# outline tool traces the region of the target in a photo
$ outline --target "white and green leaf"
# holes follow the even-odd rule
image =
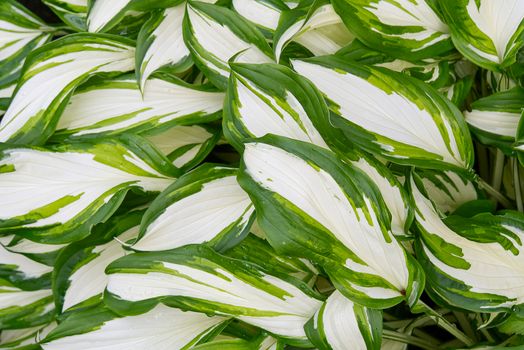
[[[303,2],[298,6],[282,13],[278,27],[275,32],[274,39],[274,51],[277,62],[279,61],[283,51],[289,42],[295,41],[306,48],[316,56],[333,54],[349,43],[354,37],[347,29],[338,14],[334,11],[333,7],[328,1],[318,0],[313,1],[309,0]]]
[[[33,51],[25,66],[11,102],[0,124],[0,142],[5,142],[21,144],[43,144],[54,130],[64,106],[74,88],[88,78],[97,73],[119,73],[132,70],[134,65],[134,49],[130,40],[121,37],[87,34],[80,33],[66,36]]]
[[[393,57],[401,58],[410,61],[414,61],[426,58],[432,58],[449,53],[453,48],[448,27],[441,18],[435,2],[430,0],[333,0],[333,8],[343,20],[349,31],[368,46],[387,53]]]
[[[156,11],[151,13],[150,19],[145,23],[140,32],[137,41],[136,64],[136,75],[142,91],[143,91],[147,80],[153,72],[161,68],[167,68],[173,72],[182,72],[188,69],[192,64],[190,53],[183,40],[182,24],[186,8],[185,1],[183,3],[171,8]]]
[[[505,69],[516,62],[517,51],[524,45],[524,3],[519,0],[446,0],[441,3],[442,12],[450,29],[454,45],[465,57],[481,67],[494,71],[499,71]]]
[[[107,219],[117,209],[128,190],[132,188],[147,192],[160,192],[173,181],[177,171],[165,157],[157,151],[144,139],[129,136],[124,140],[105,140],[98,143],[62,145],[50,150],[31,148],[6,148],[2,150],[0,164],[0,203],[3,209],[0,215],[0,232],[14,233],[37,242],[48,244],[60,244],[72,242],[88,235],[92,226]]]
[[[482,198],[480,192],[472,181],[453,171],[440,171],[428,169],[417,169],[416,172],[420,178],[421,184],[431,201],[439,212],[447,215],[452,213],[461,206],[466,203],[472,201]]]
[[[275,273],[269,274],[254,264],[220,255],[206,245],[191,245],[175,250],[160,252],[135,253],[119,259],[111,264],[106,270],[109,275],[109,281],[104,300],[109,307],[121,313],[137,314],[149,309],[158,302],[173,306],[209,314],[229,315],[285,338],[291,344],[309,345],[303,327],[321,305],[318,295],[303,282],[290,276]]]
[[[230,71],[228,61],[238,54],[235,61],[247,63],[267,63],[272,62],[272,54],[270,48],[261,32],[251,23],[233,11],[217,5],[196,1],[190,1],[187,6],[186,14],[183,26],[184,40],[191,53],[196,64],[205,75],[213,84],[222,89],[227,88],[227,80]]]
[[[312,143],[327,148],[327,143],[321,134],[330,134],[329,112],[322,96],[313,84],[288,68],[274,64],[249,64],[231,63],[232,73],[230,77],[224,110],[223,128],[225,136],[237,149],[241,150],[246,139],[263,136],[270,133]]]
[[[293,61],[294,70],[312,81],[331,103],[333,125],[344,130],[350,140],[369,152],[385,157],[393,162],[421,167],[450,168],[467,171],[472,167],[473,159],[472,142],[462,114],[455,105],[432,88],[417,80],[399,73],[380,68],[374,68],[350,62],[334,56]]]
[[[55,321],[49,324],[41,325],[26,328],[16,329],[10,329],[1,331],[0,336],[0,349],[15,350],[23,350],[36,348],[37,350],[39,340],[46,336],[56,325]]]
[[[55,29],[47,25],[40,19],[16,1],[12,0],[5,0],[0,3],[0,90],[6,90],[0,93],[0,98],[6,98],[12,96],[6,89],[13,89],[10,87],[15,86],[20,76],[24,62],[31,51],[40,47],[50,40]]]
[[[268,136],[258,141],[246,144],[238,182],[250,195],[257,211],[257,219],[272,246],[281,254],[305,257],[323,266],[336,288],[349,298],[369,307],[380,308],[389,307],[405,300],[411,305],[415,303],[423,288],[423,277],[417,264],[403,249],[390,230],[391,216],[376,185],[364,172],[333,153],[314,145],[274,136]]]
[[[282,11],[289,9],[283,0],[232,0],[232,6],[235,11],[243,17],[256,25],[263,30],[271,32],[276,31]]]
[[[155,134],[144,136],[156,147],[171,160],[174,166],[184,172],[193,168],[204,160],[218,142],[221,136],[220,130],[204,125],[197,125],[185,126],[175,126]]]
[[[87,24],[88,0],[43,0],[44,3],[65,23],[71,28],[77,31],[87,31]]]
[[[5,280],[0,278],[0,330],[28,328],[50,322],[54,315],[54,309],[53,298],[51,289],[25,290],[17,287]]]
[[[351,344],[351,349],[358,350],[381,350],[382,333],[382,315],[381,311],[366,308],[353,302],[342,295],[339,291],[334,291],[307,324],[305,329],[308,336],[312,343],[320,349],[343,350],[347,349],[348,344]]]
[[[108,278],[104,271],[111,262],[127,254],[122,245],[126,241],[137,238],[139,231],[139,226],[144,210],[136,210],[125,214],[114,216],[105,223],[95,226],[90,235],[85,239],[70,245],[60,254],[54,266],[53,283],[53,290],[57,309],[63,313],[72,310],[89,306],[101,302],[102,294],[107,284]]]
[[[74,348],[76,350],[99,350],[111,348],[117,349],[141,350],[153,347],[158,350],[187,349],[191,348],[210,333],[222,327],[227,318],[215,316],[211,317],[203,314],[171,308],[160,304],[148,312],[137,316],[120,317],[102,306],[88,310],[73,313],[43,339],[41,345],[44,350],[66,350]]]
[[[66,138],[92,138],[104,135],[113,135],[126,132],[143,133],[157,133],[171,126],[180,125],[188,125],[207,122],[219,119],[225,94],[202,87],[195,87],[169,75],[162,75],[157,78],[153,78],[147,81],[146,90],[143,96],[135,79],[131,76],[122,77],[110,80],[94,81],[81,88],[71,99],[58,122],[53,139],[60,140]]]
[[[515,140],[519,124],[522,111],[524,107],[524,88],[519,87],[515,87],[509,90],[498,92],[475,101],[471,105],[471,111],[464,111],[465,118],[472,131],[483,144],[497,146],[507,152],[511,153],[513,144]]]
[[[236,182],[237,169],[220,166],[205,164],[200,167],[181,177],[158,196],[151,204],[144,216],[140,229],[140,235],[131,248],[140,251],[160,251],[172,249],[191,244],[198,244],[207,243],[219,250],[226,250],[241,241],[248,233],[254,218],[254,208],[248,196]]]
[[[451,216],[442,221],[432,204],[412,180],[412,191],[417,208],[416,217],[416,224],[420,239],[416,243],[417,256],[425,270],[429,292],[433,299],[442,304],[478,312],[488,312],[509,311],[524,302],[523,246],[524,234],[524,217],[520,212],[506,211],[497,214],[483,213],[470,218]]]

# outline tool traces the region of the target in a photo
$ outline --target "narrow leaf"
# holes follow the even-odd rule
[[[87,24],[88,0],[43,0],[44,3],[65,23],[71,28],[78,31],[87,31]]]

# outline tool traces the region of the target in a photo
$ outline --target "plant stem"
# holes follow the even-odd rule
[[[461,331],[453,324],[452,324],[444,318],[437,312],[420,300],[418,302],[424,309],[426,314],[432,318],[436,325],[444,329],[454,336],[466,345],[471,346],[476,343]]]
[[[504,208],[509,209],[514,207],[510,200],[508,199],[497,190],[490,185],[484,180],[478,176],[477,180],[480,187],[488,192],[488,194],[499,202]]]
[[[426,350],[437,350],[438,347],[425,340],[409,335],[389,330],[384,329],[382,334],[384,339],[392,340],[416,346]]]
[[[524,211],[524,207],[522,197],[521,187],[520,180],[519,163],[517,159],[513,157],[512,162],[513,172],[514,182],[515,198],[517,205],[517,210],[521,212],[523,212]]]
[[[493,171],[491,180],[491,184],[493,188],[497,191],[499,191],[501,186],[502,181],[502,177],[505,157],[503,153],[500,149],[497,149],[496,151],[494,168]]]
[[[470,337],[473,341],[477,342],[477,337],[473,328],[465,313],[456,311],[453,312],[453,313],[457,319],[457,320],[461,327],[464,331],[466,335]]]

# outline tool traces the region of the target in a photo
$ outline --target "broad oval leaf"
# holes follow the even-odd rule
[[[311,320],[307,324],[305,328],[309,338],[315,346],[320,349],[341,350],[346,350],[350,343],[352,350],[381,350],[382,313],[377,310],[369,309],[354,303],[342,295],[339,291],[335,291],[329,297]]]
[[[88,0],[43,0],[44,3],[65,23],[71,28],[78,31],[87,31],[87,24]]]
[[[349,43],[354,37],[346,28],[338,14],[334,11],[333,6],[325,1],[321,0],[314,1],[304,1],[299,6],[283,12],[274,36],[274,49],[276,60],[279,61],[282,53],[287,44],[294,41],[305,47],[316,56],[333,54]]]
[[[322,96],[313,84],[288,68],[274,64],[266,64],[262,65],[231,63],[232,71],[224,108],[223,128],[225,136],[237,149],[242,150],[244,141],[249,138],[260,137],[270,133],[312,143],[327,148],[326,142],[322,136],[321,129],[325,135],[331,127],[329,123],[329,112]]]
[[[107,305],[118,312],[135,314],[151,307],[159,301],[168,305],[210,314],[230,315],[240,320],[264,329],[279,336],[287,338],[290,344],[309,344],[302,327],[321,305],[320,297],[304,283],[289,276],[276,273],[268,274],[254,264],[220,255],[208,247],[201,245],[191,245],[175,250],[160,252],[137,253],[121,258],[110,265],[106,271],[110,276],[104,299]]]
[[[54,130],[64,106],[70,94],[75,87],[89,77],[97,73],[114,73],[132,70],[134,65],[133,57],[134,51],[130,41],[121,37],[86,34],[81,33],[66,36],[33,51],[25,65],[23,73],[11,102],[0,124],[0,142],[5,142],[21,144],[43,144]]]
[[[517,0],[446,0],[441,2],[442,12],[450,28],[455,47],[467,58],[481,67],[495,71],[499,71],[515,63],[518,50],[524,45],[524,2]]]
[[[255,26],[233,11],[220,6],[197,1],[189,1],[183,25],[184,39],[187,46],[192,54],[196,64],[209,80],[218,87],[223,89],[227,88],[227,79],[229,75],[228,61],[234,56],[240,53],[236,61],[250,63],[270,63],[272,55],[271,50],[264,37]]]
[[[31,148],[6,148],[2,150],[0,164],[0,203],[3,209],[0,215],[0,232],[15,233],[23,237],[43,243],[54,244],[68,243],[82,238],[88,235],[92,225],[105,221],[118,207],[127,191],[132,188],[148,192],[159,192],[170,184],[176,171],[165,157],[152,148],[146,141],[137,137],[129,137],[126,141],[107,140],[91,144],[75,144],[58,146],[51,150]]]
[[[53,283],[53,291],[56,307],[61,313],[99,303],[102,298],[102,294],[107,284],[108,278],[104,271],[109,264],[119,258],[127,254],[123,247],[124,242],[137,237],[139,232],[139,226],[144,210],[135,210],[124,214],[114,216],[106,222],[95,226],[87,238],[69,245],[65,250],[60,253],[54,266]]]
[[[471,218],[457,217],[449,217],[443,221],[437,213],[431,203],[412,180],[412,192],[417,206],[416,217],[416,225],[420,239],[416,241],[417,256],[425,270],[428,284],[428,290],[434,299],[441,304],[478,312],[511,311],[515,305],[524,303],[524,283],[522,246],[524,238],[524,216],[519,212],[508,211],[495,215],[489,213],[479,214]]]
[[[367,175],[354,166],[345,162],[333,153],[313,145],[275,136],[267,136],[258,141],[246,144],[238,182],[250,195],[257,211],[257,219],[272,246],[280,253],[305,257],[321,265],[334,284],[346,297],[368,306],[376,308],[386,308],[405,300],[414,305],[423,288],[423,277],[417,264],[403,249],[390,230],[390,216],[377,187]]]
[[[71,99],[58,122],[56,131],[53,136],[53,140],[61,140],[65,138],[91,138],[103,135],[113,135],[125,132],[144,132],[153,133],[158,132],[167,127],[177,125],[187,125],[212,121],[220,118],[224,97],[223,93],[210,90],[204,87],[195,87],[168,75],[163,75],[158,78],[153,78],[147,81],[146,86],[147,91],[142,95],[136,81],[132,76],[122,77],[110,80],[94,81],[82,87]]]
[[[461,171],[469,171],[473,163],[473,146],[467,127],[461,112],[450,101],[422,82],[399,73],[380,68],[374,68],[348,62],[333,56],[293,62],[294,70],[312,81],[331,103],[331,108],[336,115],[331,118],[334,126],[343,129],[351,140],[369,152],[385,157],[393,162],[427,168],[452,168]]]
[[[392,56],[412,61],[444,55],[453,49],[448,27],[440,18],[434,1],[428,0],[333,0],[333,6],[351,32],[360,40],[368,46],[387,53]]]
[[[254,208],[248,196],[236,182],[237,169],[206,164],[184,175],[167,188],[154,200],[145,214],[140,229],[140,234],[136,242],[132,245],[133,249],[141,251],[159,251],[172,249],[191,244],[208,243],[218,250],[226,250],[241,241],[249,231],[250,226],[254,219]]]
[[[179,125],[152,135],[143,135],[149,141],[171,160],[174,166],[178,168],[182,172],[189,170],[202,162],[209,153],[210,153],[221,137],[221,133],[219,129],[204,125],[195,125],[187,126]]]
[[[152,12],[150,19],[142,27],[137,40],[136,65],[136,75],[142,91],[143,91],[147,80],[153,72],[162,67],[168,67],[171,72],[182,72],[187,69],[192,65],[192,60],[189,52],[183,40],[182,27],[186,6],[184,1],[184,3],[168,9]]]
[[[510,155],[514,144],[522,111],[524,107],[524,88],[516,87],[509,90],[498,92],[475,101],[471,105],[471,111],[464,111],[465,118],[472,131],[483,144],[497,146]]]
[[[42,340],[41,345],[44,350],[67,350],[71,349],[80,350],[125,349],[141,350],[153,347],[158,350],[183,349],[191,348],[203,337],[221,327],[228,320],[223,317],[210,317],[203,314],[171,308],[160,304],[148,312],[137,316],[120,317],[102,306],[88,310],[78,312],[71,315],[62,322]]]

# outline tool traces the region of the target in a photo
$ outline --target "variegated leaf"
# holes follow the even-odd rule
[[[5,0],[0,3],[0,99],[11,97],[15,85],[17,80],[20,76],[24,62],[30,53],[50,40],[55,29],[47,25],[39,18],[33,14],[15,0]]]
[[[306,259],[301,259],[293,257],[279,255],[266,241],[250,233],[241,243],[227,251],[226,255],[233,258],[251,262],[268,271],[279,271],[279,273],[289,275],[299,279],[311,286],[314,284],[319,273],[318,269],[310,262]]]
[[[32,327],[19,329],[5,330],[1,331],[0,336],[0,349],[13,350],[39,350],[40,348],[38,344],[39,340],[46,336],[57,324],[53,322],[49,324],[41,325]]]
[[[349,43],[354,37],[346,28],[338,14],[334,11],[333,7],[329,2],[322,0],[310,0],[302,2],[299,6],[282,13],[278,28],[276,29],[274,37],[274,53],[278,62],[284,49],[289,42],[294,41],[305,47],[316,56],[333,54]]]
[[[54,309],[52,293],[51,289],[29,290],[24,290],[17,287],[5,280],[0,279],[0,330],[27,328],[51,322],[54,315]]]
[[[159,251],[177,248],[185,245],[192,244],[208,243],[219,250],[225,250],[241,241],[249,231],[250,226],[254,219],[254,208],[248,196],[236,182],[237,169],[220,166],[205,164],[180,178],[157,197],[146,212],[140,228],[140,234],[136,242],[132,245],[133,249],[141,251]]]
[[[90,0],[89,12],[88,14],[87,23],[89,32],[105,32],[109,30],[119,23],[127,14],[138,11],[143,11],[174,6],[182,2],[184,0]]]
[[[31,289],[35,290],[40,288],[45,289],[50,287],[50,278],[53,267],[31,259],[22,254],[10,251],[0,244],[0,279],[4,279],[7,280],[14,285],[26,289]]]
[[[346,132],[348,138],[369,152],[385,157],[393,162],[421,167],[452,168],[462,171],[469,171],[473,163],[473,146],[465,121],[460,111],[450,101],[422,82],[404,75],[381,68],[373,68],[346,61],[333,56],[293,62],[294,70],[312,81],[331,103],[331,109],[336,115],[332,116],[332,123]]]
[[[380,350],[382,325],[382,313],[377,310],[369,309],[354,303],[342,295],[339,291],[335,291],[329,297],[324,304],[307,324],[305,328],[309,338],[319,349],[342,350],[346,350],[351,343],[351,350]]]
[[[87,26],[86,22],[87,20],[88,4],[88,0],[43,0],[44,3],[65,23],[71,28],[78,31],[87,31]]]
[[[443,304],[478,312],[488,312],[509,311],[524,302],[523,276],[524,256],[521,252],[524,238],[524,216],[518,212],[508,211],[495,215],[488,213],[479,214],[471,218],[449,216],[443,221],[437,213],[431,203],[412,180],[412,192],[417,206],[416,224],[420,239],[416,243],[417,256],[425,270],[428,284],[428,290],[434,299]]]
[[[257,211],[257,219],[267,236],[270,243],[279,253],[305,257],[322,265],[336,287],[346,296],[369,307],[380,308],[389,307],[405,300],[411,305],[415,304],[423,288],[424,280],[419,267],[412,257],[406,253],[390,231],[390,216],[378,188],[366,174],[333,153],[314,145],[274,136],[267,136],[258,141],[246,144],[238,182],[250,195]]]
[[[303,327],[306,322],[322,304],[318,295],[304,283],[292,277],[275,273],[267,274],[254,264],[220,255],[210,248],[203,245],[191,245],[179,249],[161,252],[138,253],[126,256],[110,264],[106,271],[109,275],[109,281],[104,300],[109,307],[121,313],[129,313],[134,314],[149,309],[159,301],[165,304],[210,314],[229,315],[288,339],[289,344],[309,345]]]
[[[54,300],[58,310],[62,312],[100,303],[108,279],[104,269],[113,261],[127,254],[122,245],[123,243],[138,236],[140,223],[144,210],[135,210],[124,214],[114,216],[105,223],[100,224],[94,227],[90,235],[85,239],[70,245],[60,254],[54,266],[53,283]]]
[[[440,18],[436,3],[431,0],[333,0],[333,6],[350,31],[366,45],[387,53],[392,56],[411,61],[443,55],[449,52],[453,49],[448,27]]]
[[[524,3],[520,0],[446,0],[441,2],[442,12],[450,28],[455,47],[467,58],[479,66],[495,71],[503,70],[515,62],[517,53],[524,43]]]
[[[282,11],[289,9],[283,0],[233,0],[232,3],[234,10],[243,17],[264,30],[272,32],[277,28]]]
[[[96,73],[119,73],[132,70],[134,65],[134,49],[131,41],[121,37],[87,34],[80,33],[63,37],[34,51],[26,63],[23,73],[9,107],[0,124],[0,142],[5,142],[23,144],[43,144],[54,130],[64,106],[71,92],[77,85]]]
[[[249,64],[231,63],[232,71],[224,108],[223,128],[225,136],[237,149],[242,150],[244,141],[250,138],[263,136],[270,133],[312,143],[327,148],[327,144],[322,135],[330,134],[329,112],[323,98],[314,85],[288,68],[274,64]]]
[[[31,148],[3,148],[0,163],[0,203],[3,209],[0,215],[0,232],[15,233],[23,237],[43,243],[52,244],[68,243],[83,238],[89,234],[91,226],[104,221],[117,209],[128,190],[132,188],[148,192],[161,191],[171,183],[176,172],[168,160],[143,139],[136,137],[129,137],[120,141],[107,139],[98,143],[62,145],[50,150]]]
[[[416,172],[421,180],[421,184],[437,210],[441,213],[447,214],[451,214],[462,205],[468,202],[481,198],[480,193],[472,181],[469,180],[457,173],[452,171],[440,171],[428,169],[417,169]]]
[[[188,69],[192,64],[190,53],[183,40],[182,25],[186,7],[185,1],[183,3],[171,8],[152,12],[150,19],[145,23],[140,32],[137,43],[136,64],[136,75],[142,91],[143,91],[147,80],[153,72],[162,67],[168,67],[171,72],[182,72]]]
[[[219,140],[221,136],[220,130],[207,126],[196,125],[186,126],[182,126],[173,127],[155,134],[144,136],[153,144],[165,155],[171,160],[174,166],[178,168],[182,172],[189,170],[202,162],[205,158],[212,150]]]
[[[236,62],[257,63],[266,63],[271,62],[271,50],[264,37],[255,26],[233,11],[223,7],[198,1],[189,1],[184,22],[184,41],[192,54],[196,64],[211,82],[219,88],[226,89],[229,73],[228,61],[238,54]]]
[[[137,316],[120,317],[102,306],[88,310],[73,313],[48,334],[46,338],[42,340],[41,345],[44,350],[87,350],[118,349],[141,350],[153,347],[158,350],[188,349],[200,341],[203,337],[221,327],[227,319],[219,316],[210,317],[203,314],[192,312],[185,312],[178,309],[168,307],[160,304],[148,312]]]
[[[147,81],[146,90],[143,97],[136,81],[131,75],[110,80],[94,81],[81,88],[71,99],[59,121],[53,139],[98,137],[102,135],[112,135],[127,132],[145,132],[152,133],[159,132],[170,126],[179,125],[187,125],[212,121],[219,118],[225,94],[202,87],[195,87],[169,75],[163,75],[158,78],[153,78]]]
[[[465,118],[472,131],[483,144],[497,146],[511,154],[513,145],[516,136],[521,114],[524,107],[524,88],[516,87],[515,88],[493,94],[475,101],[471,105],[471,111],[464,111]]]

